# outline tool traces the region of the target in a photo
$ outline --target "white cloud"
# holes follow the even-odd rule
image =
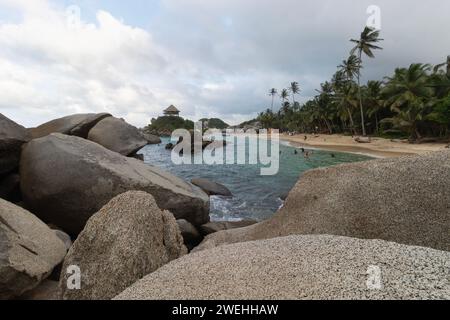
[[[38,125],[42,118],[49,118],[77,112],[111,112],[118,116],[127,118],[128,114],[140,114],[140,117],[133,116],[138,126],[148,124],[151,115],[160,112],[162,106],[170,102],[171,90],[164,87],[164,79],[159,80],[159,75],[165,73],[167,68],[166,53],[152,41],[151,35],[145,30],[128,26],[102,10],[97,13],[97,25],[82,22],[76,31],[67,27],[65,12],[45,5],[45,1],[40,1],[40,5],[29,8],[22,2],[15,6],[23,11],[23,21],[17,24],[0,24],[0,110],[5,113],[22,114],[18,121],[28,126]],[[153,85],[159,87],[153,94],[152,89]]]
[[[160,10],[148,24],[148,30],[128,24],[103,9],[98,11],[94,22],[81,21],[78,29],[69,28],[65,14],[65,8],[47,0],[0,0],[0,8],[6,7],[19,13],[22,19],[0,19],[0,112],[27,126],[33,126],[56,117],[78,112],[110,112],[139,126],[145,125],[167,105],[174,104],[181,109],[184,115],[195,120],[204,117],[219,117],[232,124],[246,120],[270,105],[269,87],[282,88],[292,81],[299,81],[303,89],[303,100],[312,95],[321,82],[329,78],[350,49],[349,38],[357,36],[366,20],[366,7],[374,3],[370,0],[352,1],[321,0],[316,2],[292,0],[256,0],[252,1],[228,0],[161,0]],[[426,3],[418,0],[380,1],[376,4],[381,6],[383,46],[385,50],[377,53],[377,59],[365,63],[364,74],[366,78],[387,76],[396,66],[406,66],[413,62],[441,63],[450,52],[450,22],[447,17],[450,7],[449,1],[431,0]]]

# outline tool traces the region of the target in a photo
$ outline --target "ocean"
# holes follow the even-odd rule
[[[280,168],[278,174],[271,176],[264,176],[260,175],[261,164],[253,165],[248,164],[242,165],[235,164],[231,165],[209,165],[205,164],[197,165],[192,164],[174,165],[171,160],[171,151],[165,149],[166,144],[170,142],[170,138],[162,138],[162,143],[158,145],[148,145],[139,152],[144,155],[145,163],[159,167],[188,181],[194,178],[205,178],[224,185],[233,193],[233,198],[215,196],[211,197],[211,207],[210,216],[213,221],[236,221],[244,219],[252,219],[261,221],[269,218],[282,206],[283,202],[280,197],[290,191],[301,177],[304,172],[316,168],[327,167],[344,163],[363,161],[371,159],[367,156],[354,154],[315,150],[309,159],[305,159],[300,149],[296,155],[295,148],[284,142],[280,142]],[[233,147],[236,153],[237,148],[233,145],[229,145],[225,148]],[[248,141],[246,141],[247,156],[248,158]]]

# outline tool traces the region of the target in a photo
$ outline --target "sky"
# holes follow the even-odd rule
[[[161,115],[163,109],[172,104],[178,107],[184,117],[194,120],[206,117],[218,117],[233,125],[251,119],[271,105],[271,99],[268,94],[270,88],[286,88],[292,80],[299,82],[302,91],[297,100],[303,102],[311,98],[321,83],[331,78],[337,67],[348,55],[352,47],[349,39],[358,37],[371,15],[367,13],[368,6],[377,5],[380,10],[380,28],[384,50],[376,52],[376,59],[364,59],[363,80],[376,79],[391,75],[396,67],[406,67],[415,62],[438,64],[444,62],[450,53],[450,0],[369,0],[318,0],[314,1],[294,0],[74,0],[0,0],[0,113],[27,127],[32,127],[55,118],[77,113],[109,112],[139,127],[149,124],[152,118]],[[277,98],[275,108],[279,108],[280,102]]]

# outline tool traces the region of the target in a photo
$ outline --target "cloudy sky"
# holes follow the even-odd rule
[[[26,126],[31,127],[56,117],[83,112],[109,112],[138,126],[144,126],[170,104],[178,106],[184,116],[194,120],[204,117],[220,117],[233,125],[249,119],[271,104],[268,89],[285,87],[292,81],[298,81],[302,88],[301,101],[314,95],[314,90],[334,73],[338,64],[347,56],[352,45],[348,40],[359,35],[369,16],[366,11],[371,4],[381,8],[381,30],[384,50],[377,53],[377,59],[365,62],[364,79],[379,79],[392,73],[396,66],[406,66],[414,62],[442,63],[450,52],[450,0],[388,0],[384,1],[348,0],[130,0],[0,0],[0,112]]]

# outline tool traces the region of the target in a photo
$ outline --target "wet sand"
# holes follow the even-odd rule
[[[372,143],[359,143],[355,141],[353,137],[341,135],[306,135],[307,139],[305,141],[305,134],[291,136],[284,134],[279,136],[281,140],[289,142],[292,146],[299,147],[312,147],[330,151],[355,153],[368,155],[373,157],[384,158],[388,158],[397,157],[405,155],[409,155],[420,154],[440,150],[444,150],[448,144],[442,143],[434,143],[412,144],[401,141],[396,141],[380,138],[372,138]]]

